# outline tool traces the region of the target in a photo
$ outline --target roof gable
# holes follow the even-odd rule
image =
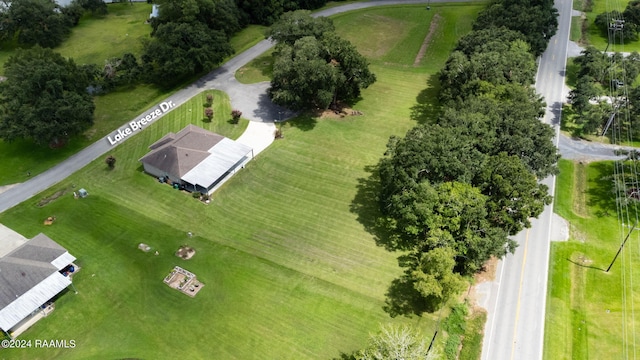
[[[151,151],[139,160],[144,163],[152,166],[168,174],[182,178],[186,174],[199,164],[210,155],[208,151],[226,137],[211,132],[191,124],[176,134],[171,133],[166,135],[162,138],[150,146]]]
[[[0,310],[10,304],[53,274],[57,273],[60,269],[76,259],[66,251],[67,250],[42,233],[0,258]],[[66,263],[62,267],[61,263]]]

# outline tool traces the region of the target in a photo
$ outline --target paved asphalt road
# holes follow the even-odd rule
[[[273,104],[268,98],[266,93],[269,83],[246,85],[236,82],[234,74],[238,69],[273,46],[269,40],[264,40],[235,57],[216,70],[208,74],[191,85],[175,93],[162,102],[173,102],[175,108],[200,92],[207,89],[219,89],[228,93],[233,107],[239,109],[243,112],[243,116],[253,121],[271,122],[288,118],[293,114]],[[19,184],[0,194],[0,213],[26,200],[57,183],[85,166],[90,162],[105,154],[113,147],[134,136],[136,132],[112,146],[107,138],[115,139],[116,130],[61,163],[39,175],[23,183]],[[357,9],[384,5],[399,4],[412,4],[427,3],[428,0],[385,0],[362,3],[349,4],[325,10],[314,14],[314,16],[328,16]],[[157,106],[144,112],[132,121],[138,121],[145,115],[157,108]],[[463,2],[467,0],[429,0],[433,3],[442,2]],[[123,131],[127,126],[128,122],[120,127]]]
[[[482,358],[487,360],[542,359],[543,351],[547,281],[548,275],[550,241],[552,229],[552,205],[546,207],[540,217],[532,221],[532,227],[523,231],[514,237],[519,246],[514,255],[510,255],[498,263],[496,278],[490,285],[488,308],[488,318],[485,329]],[[563,158],[580,159],[610,159],[615,158],[611,147],[568,138],[559,134],[559,129],[562,104],[566,99],[565,73],[572,7],[572,0],[556,0],[555,5],[559,12],[559,26],[557,34],[551,39],[548,47],[540,59],[536,83],[536,91],[545,98],[547,107],[543,121],[553,126],[556,132],[556,142]],[[555,177],[549,177],[543,181],[554,195]]]
[[[547,207],[538,221],[534,220],[532,228],[519,234],[516,238],[520,245],[515,255],[509,256],[499,264],[497,278],[492,287],[489,298],[489,313],[482,359],[541,359],[542,349],[549,242],[551,208]],[[272,104],[266,96],[267,83],[248,85],[239,84],[234,77],[235,71],[271,47],[271,43],[265,40],[239,55],[185,89],[179,91],[165,100],[178,106],[203,90],[215,88],[228,92],[234,107],[239,109],[253,121],[267,122],[288,118],[292,114]],[[549,48],[541,58],[536,88],[545,98],[549,106],[543,121],[557,125],[564,96],[564,73],[570,20],[571,0],[555,0],[560,13],[560,27],[557,35],[552,38]],[[110,150],[112,146],[105,137],[49,170],[0,194],[0,213],[26,200],[57,183]],[[559,143],[562,155],[569,158],[590,157],[611,158],[611,149],[597,145],[578,142],[561,137]],[[314,16],[327,16],[356,9],[383,5],[421,3],[427,3],[428,0],[393,0],[349,4],[317,12]],[[464,0],[431,0],[431,2],[460,1]],[[552,189],[554,179],[546,179]],[[138,120],[152,109],[133,120]],[[112,132],[111,139],[118,132]],[[128,126],[124,123],[121,130]]]

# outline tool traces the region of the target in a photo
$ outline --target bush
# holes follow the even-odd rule
[[[242,113],[240,110],[234,109],[231,113],[233,123],[237,124],[242,115]]]
[[[468,313],[466,304],[461,303],[452,307],[451,313],[443,322],[443,328],[448,333],[448,337],[445,343],[444,351],[447,359],[454,360],[458,358],[458,352],[462,339],[461,337],[465,334],[466,326],[466,317]]]

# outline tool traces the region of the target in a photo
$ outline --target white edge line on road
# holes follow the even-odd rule
[[[546,322],[545,323],[546,313],[546,306],[548,294],[547,295],[550,271],[549,272],[550,257],[551,235],[553,224],[553,219],[555,199],[556,176],[553,174],[550,192],[553,196],[550,208],[548,236],[549,245],[545,260],[546,278],[543,282],[543,292],[544,296],[542,300],[543,310],[541,314],[542,318],[541,325],[542,323],[542,328],[540,342],[540,347],[541,351],[539,359],[544,359],[544,345]],[[567,43],[565,47],[564,64],[563,68],[564,72],[562,77],[563,79],[563,86],[562,97],[564,94],[564,90],[566,75],[566,68],[568,52],[568,48],[570,41],[570,34],[571,24],[570,22],[567,32]],[[560,129],[560,123],[555,125],[556,139],[556,148],[559,149]],[[559,107],[559,115],[561,119],[562,114],[562,106]],[[573,9],[573,1],[570,0],[570,9]],[[564,102],[563,98],[562,105]]]
[[[498,303],[499,298],[501,289],[501,284],[505,266],[505,264],[507,257],[502,258],[504,259],[499,260],[500,272],[499,278],[496,278],[498,287],[495,300],[493,312],[493,316],[491,320],[491,328],[489,333],[489,337],[487,342],[486,357],[481,356],[481,358],[490,359],[489,357],[491,348],[492,340],[494,333]]]

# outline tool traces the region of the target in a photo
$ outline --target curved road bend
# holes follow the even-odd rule
[[[549,241],[551,207],[547,207],[539,220],[534,220],[533,227],[516,236],[520,246],[514,256],[510,256],[501,261],[498,268],[499,277],[490,285],[488,313],[482,359],[538,359],[542,357],[542,349]],[[267,83],[244,85],[237,82],[234,75],[239,68],[269,49],[272,45],[270,41],[264,40],[230,60],[224,65],[166,99],[178,106],[205,89],[219,89],[228,93],[234,107],[243,111],[244,116],[255,122],[268,124],[277,119],[285,119],[292,114],[272,104],[266,96]],[[549,105],[544,120],[557,126],[563,99],[564,73],[571,7],[571,0],[555,0],[560,13],[560,29],[541,58],[536,88],[545,98]],[[0,213],[26,200],[57,183],[107,152],[112,148],[106,136],[51,169],[0,194]],[[383,5],[412,4],[428,3],[429,0],[383,0],[343,5],[318,12],[313,16],[328,16],[348,11]],[[571,139],[560,138],[561,154],[567,153],[569,158],[580,156],[586,152],[594,152],[606,158],[611,157],[611,150],[603,147],[593,151],[594,145],[575,144]],[[432,2],[464,2],[464,0],[430,0]],[[547,183],[552,187],[554,179],[547,179]],[[138,121],[148,110],[133,120]],[[108,136],[113,137],[115,131]]]

